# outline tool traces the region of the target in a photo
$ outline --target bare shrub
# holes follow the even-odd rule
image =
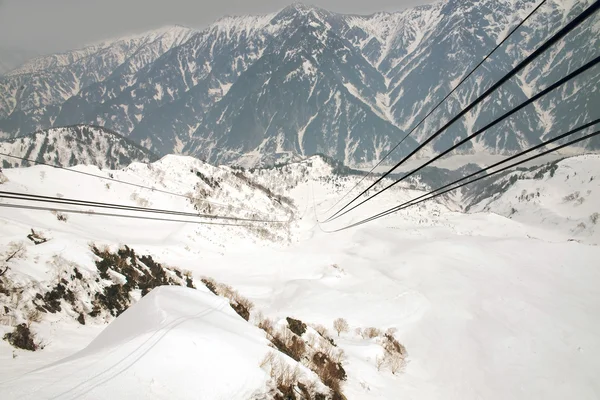
[[[307,350],[305,342],[286,327],[282,327],[280,330],[273,332],[270,339],[274,346],[280,351],[299,362],[304,356]]]
[[[370,339],[378,337],[382,334],[380,330],[374,327],[368,327],[363,329],[362,333],[362,337],[366,339]]]
[[[135,192],[133,192],[130,197],[130,199],[136,202],[137,206],[142,207],[148,207],[150,204],[150,202],[146,199],[142,197],[141,197]]]
[[[346,320],[342,318],[337,318],[337,319],[333,321],[333,326],[339,337],[341,332],[348,332],[349,330],[349,326]]]
[[[9,180],[1,171],[0,173],[0,184],[3,184],[9,181]]]
[[[579,198],[580,194],[579,190],[564,197],[563,200],[564,202],[568,202],[573,201]]]
[[[333,360],[326,354],[322,352],[316,352],[312,358],[312,370],[318,375],[322,382],[332,390],[334,399],[340,399],[344,398],[341,389],[341,384],[347,377],[346,373],[340,362],[336,362]]]
[[[274,363],[271,364],[270,376],[275,382],[280,395],[275,395],[275,399],[295,399],[294,387],[298,384],[299,371],[296,365],[293,369],[289,364],[278,358]]]
[[[406,349],[393,335],[386,333],[383,339],[383,346],[385,351],[389,353],[395,353],[399,354],[403,357],[407,355]]]
[[[254,308],[254,304],[248,299],[242,296],[230,286],[222,283],[217,283],[214,279],[205,277],[201,279],[201,280],[212,293],[229,299],[231,307],[235,310],[234,311],[248,322],[250,318],[250,311]]]
[[[384,355],[380,357],[377,357],[375,361],[377,369],[380,370],[385,365],[389,367],[391,372],[395,374],[402,371],[406,364],[406,360],[407,352],[405,347],[390,333],[385,333],[381,340],[381,344],[384,350]]]
[[[9,267],[7,264],[12,260],[21,259],[25,258],[26,254],[26,249],[25,245],[23,241],[17,242],[13,242],[15,241],[9,243],[7,248],[2,255],[3,265],[0,265],[0,276],[2,276],[8,271]]]
[[[312,328],[316,331],[322,336],[328,336],[328,331],[326,327],[322,325],[318,324],[314,325],[312,325]]]
[[[42,314],[39,309],[35,308],[34,309],[28,310],[25,316],[27,322],[27,326],[30,327],[33,322],[40,322],[42,319]]]
[[[14,259],[21,259],[25,258],[26,254],[26,247],[24,241],[16,242],[13,241],[8,244],[8,247],[3,256],[5,262],[8,262]]]
[[[200,280],[202,281],[209,290],[210,291],[214,294],[216,295],[220,295],[219,294],[217,290],[217,284],[214,280],[210,278],[205,277]]]
[[[397,331],[397,328],[393,327],[391,327],[386,330],[385,334],[388,335],[394,336]]]
[[[260,367],[261,368],[263,368],[267,366],[271,366],[274,363],[275,359],[275,353],[271,351],[269,351],[265,356],[261,362]]]
[[[64,213],[54,210],[52,210],[51,213],[56,216],[57,220],[63,222],[67,222],[68,220],[68,215]]]
[[[234,300],[236,304],[234,308],[247,322],[250,317],[250,311],[254,308],[254,304],[248,299],[236,293],[236,295],[233,300]]]
[[[600,218],[600,213],[596,212],[589,216],[591,222],[595,225],[598,221]]]
[[[405,358],[403,357],[399,354],[395,353],[396,354],[388,354],[388,358],[387,363],[389,366],[392,373],[395,374],[402,371],[404,369],[405,365]]]
[[[274,330],[274,326],[273,322],[269,319],[265,318],[258,322],[257,327],[263,330],[270,335],[272,335]]]
[[[384,365],[386,361],[385,354],[381,356],[376,356],[375,363],[376,363],[376,367],[378,371],[381,371],[381,369]]]

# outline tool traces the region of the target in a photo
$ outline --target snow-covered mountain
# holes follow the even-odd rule
[[[12,139],[0,140],[0,152],[6,154],[58,166],[93,165],[99,168],[119,169],[127,166],[134,162],[149,163],[157,160],[157,156],[148,150],[105,128],[85,125],[77,125],[68,127],[48,129]],[[31,162],[17,159],[8,156],[0,155],[3,168],[30,166]]]
[[[202,31],[170,28],[36,60],[14,71],[0,81],[0,130],[14,136],[47,127],[86,123],[103,126],[116,131],[159,154],[184,153],[216,163],[236,163],[248,166],[322,153],[352,165],[369,164],[387,152],[537,3],[531,0],[444,1],[395,13],[380,13],[369,16],[342,15],[296,3],[270,16],[225,17]],[[511,153],[599,115],[600,95],[594,82],[600,81],[600,68],[595,68],[489,131],[459,152]],[[593,57],[599,45],[600,17],[596,14],[436,140],[423,154],[434,154],[577,67]],[[390,160],[398,159],[476,96],[553,33],[589,5],[592,0],[555,0],[547,2],[466,84],[394,153]],[[584,143],[590,149],[600,149],[600,141]]]

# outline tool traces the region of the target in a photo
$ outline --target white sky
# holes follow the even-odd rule
[[[171,24],[179,24],[196,28],[203,28],[224,15],[264,14],[277,11],[290,4],[292,0],[220,0],[214,1],[196,0],[0,0],[0,47],[12,47],[35,50],[42,53],[46,53],[71,49],[107,38],[144,31]],[[395,11],[421,4],[433,2],[432,0],[315,0],[310,3],[333,12],[363,14],[369,14],[379,11]]]

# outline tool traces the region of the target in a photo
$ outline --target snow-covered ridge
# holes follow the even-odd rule
[[[169,48],[177,46],[190,39],[198,31],[194,29],[181,26],[167,26],[157,29],[124,37],[116,37],[112,39],[105,39],[96,43],[91,43],[83,48],[46,56],[40,56],[26,62],[17,68],[10,71],[5,74],[7,76],[12,76],[24,74],[33,74],[59,67],[63,67],[111,48],[115,47],[130,48],[131,54],[139,47],[159,40],[163,41],[163,46]]]
[[[81,164],[93,165],[99,168],[119,169],[127,166],[133,162],[149,163],[157,160],[157,156],[146,149],[111,131],[101,127],[80,125],[70,127],[52,128],[17,138],[0,141],[0,152],[7,154],[53,165],[66,166],[73,166]],[[3,168],[23,166],[30,166],[30,162],[5,156],[0,156]]]
[[[219,32],[223,32],[229,37],[239,36],[243,34],[247,36],[251,35],[267,27],[276,14],[275,12],[271,14],[252,16],[226,16],[221,18],[209,26],[205,31],[218,33]]]
[[[483,181],[479,184],[466,187],[464,201],[471,203],[468,212],[493,212],[511,219],[532,225],[541,225],[550,230],[563,232],[582,242],[600,245],[600,186],[600,155],[588,154],[564,159],[524,171],[514,171],[497,178]]]

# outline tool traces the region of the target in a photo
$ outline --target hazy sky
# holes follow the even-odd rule
[[[16,47],[36,50],[42,52],[52,52],[80,47],[85,44],[130,33],[140,32],[170,24],[178,24],[198,28],[203,28],[224,15],[264,14],[276,11],[290,4],[293,0],[84,0],[0,0],[0,46]],[[434,0],[314,0],[305,2],[333,11],[343,13],[370,14],[377,11],[395,11],[419,4],[430,3]]]

